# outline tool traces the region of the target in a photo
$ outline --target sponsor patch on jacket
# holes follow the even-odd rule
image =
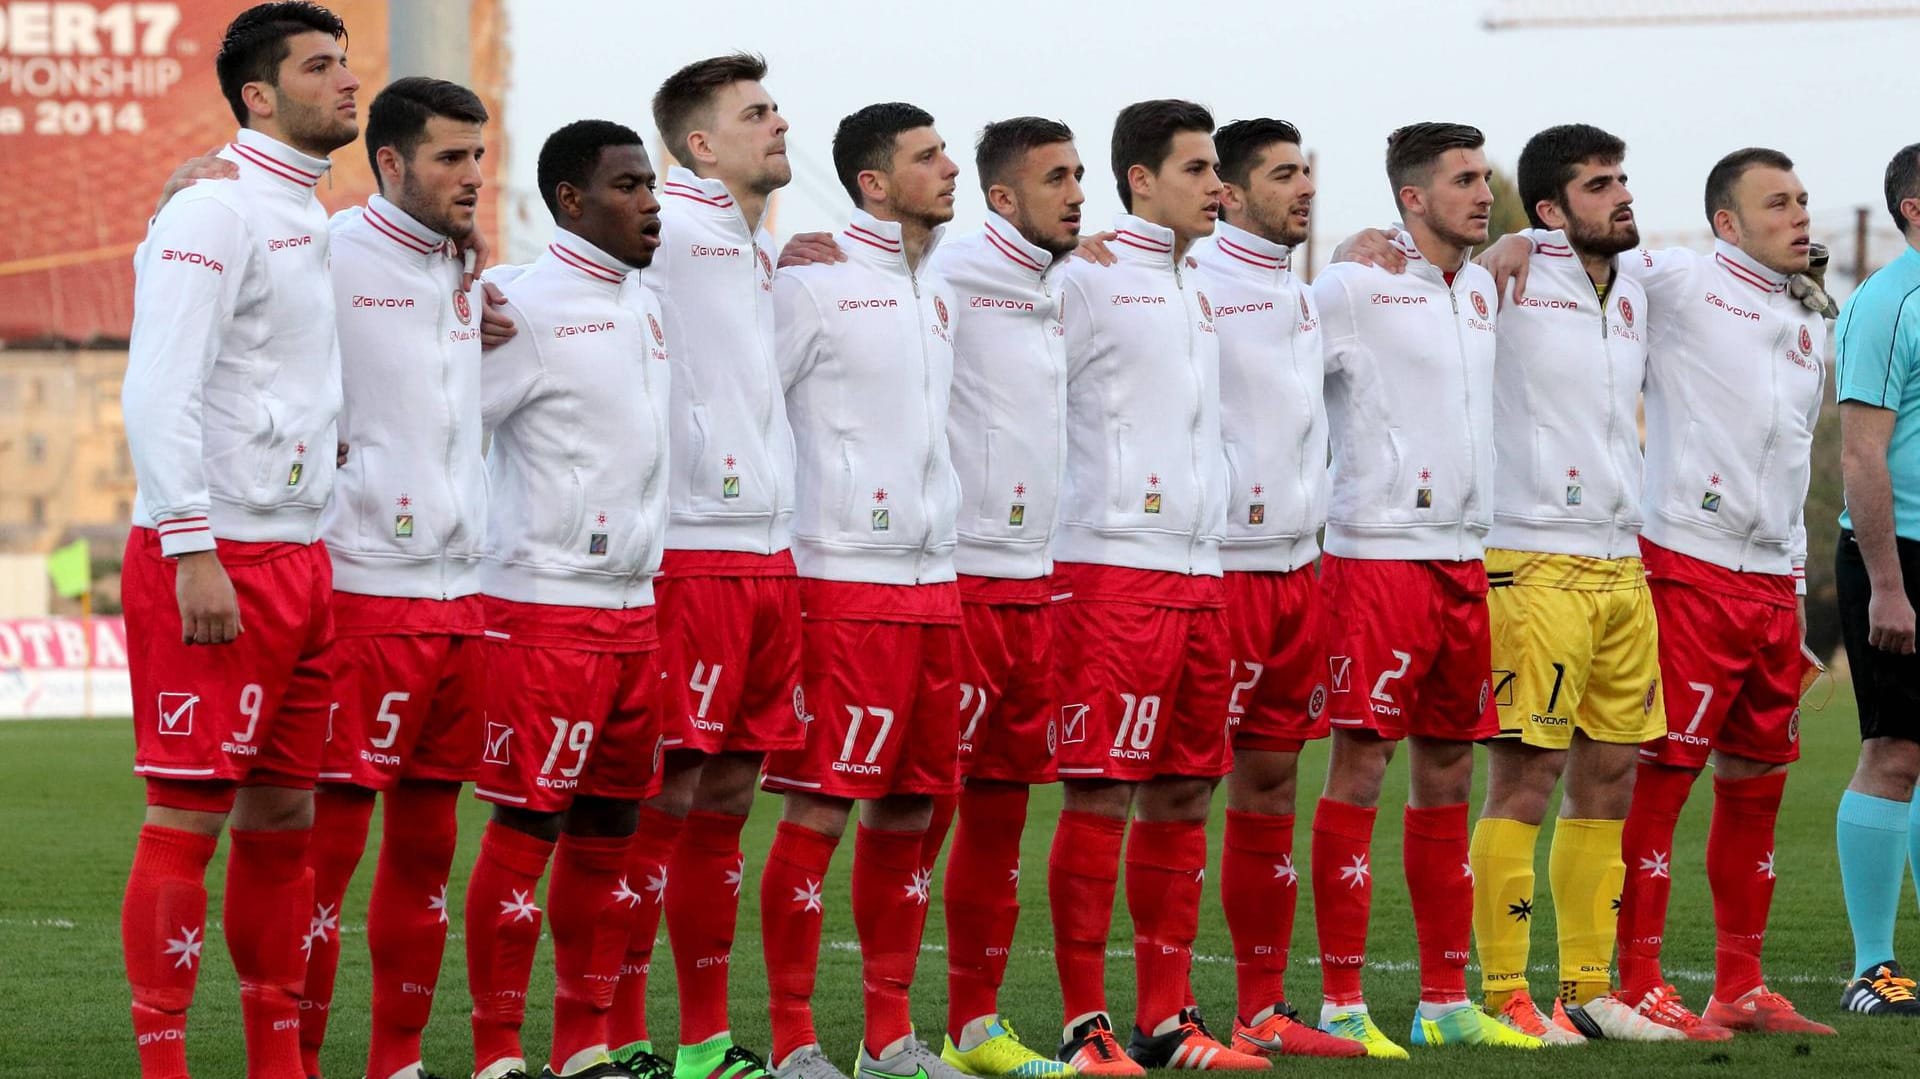
[[[1265,511],[1264,503],[1255,502],[1248,505],[1248,525],[1260,525],[1264,523]]]
[[[589,542],[589,555],[604,556],[608,554],[608,533],[600,532],[590,533]]]
[[[1705,491],[1702,498],[1701,508],[1707,512],[1715,513],[1719,512],[1721,501],[1721,494],[1713,491]]]
[[[890,509],[883,507],[878,507],[871,510],[871,530],[877,532],[883,532],[890,530]]]
[[[1147,492],[1143,499],[1143,511],[1148,514],[1157,514],[1161,513],[1162,499],[1161,492]]]
[[[1581,506],[1583,499],[1583,487],[1579,484],[1567,484],[1565,495],[1566,506]]]
[[[1429,487],[1421,487],[1416,490],[1415,504],[1417,509],[1431,509],[1433,502],[1433,489]]]
[[[293,487],[298,485],[303,475],[303,462],[296,461],[291,464],[287,481],[286,486]]]
[[[1016,502],[1010,504],[1008,523],[1009,527],[1019,528],[1024,526],[1024,518],[1025,508],[1024,504]]]
[[[394,534],[396,538],[411,538],[414,533],[414,517],[411,513],[395,514],[394,523]]]
[[[722,479],[721,498],[726,499],[734,499],[740,497],[740,477],[736,475],[724,475]]]

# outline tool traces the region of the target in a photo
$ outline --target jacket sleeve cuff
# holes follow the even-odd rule
[[[1795,592],[1797,596],[1804,596],[1808,594],[1806,571],[1804,563],[1795,563],[1792,568],[1792,575],[1794,580]]]
[[[175,518],[159,522],[156,526],[161,542],[162,552],[165,557],[177,557],[184,554],[215,550],[216,544],[207,516],[201,515]]]

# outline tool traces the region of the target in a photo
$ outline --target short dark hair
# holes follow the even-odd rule
[[[1900,203],[1907,198],[1920,198],[1920,142],[1905,146],[1890,160],[1885,173],[1884,188],[1888,209],[1902,235],[1906,234],[1909,224],[1900,210]]]
[[[1004,180],[1004,174],[1019,162],[1031,150],[1073,140],[1074,136],[1070,128],[1062,122],[1033,116],[1020,116],[988,123],[981,131],[975,146],[975,165],[982,191]]]
[[[306,0],[286,0],[259,4],[239,14],[228,24],[215,59],[216,78],[237,122],[246,127],[249,118],[241,89],[250,82],[262,81],[277,87],[279,67],[291,54],[288,38],[310,32],[322,32],[339,41],[347,36],[343,21],[331,10]]]
[[[832,156],[838,178],[856,205],[862,204],[857,176],[864,171],[886,171],[890,169],[896,140],[901,133],[935,124],[934,117],[924,109],[902,102],[887,102],[867,106],[843,118],[837,126],[832,145]]]
[[[541,196],[551,215],[558,216],[557,185],[564,182],[583,188],[588,184],[604,149],[617,146],[645,145],[639,134],[626,126],[610,121],[589,119],[572,122],[555,131],[543,144],[537,161],[537,181]]]
[[[763,56],[742,51],[692,62],[676,71],[663,82],[652,99],[652,115],[658,132],[675,158],[684,160],[687,154],[686,140],[692,132],[711,120],[702,114],[711,108],[719,91],[738,81],[763,81],[769,68]]]
[[[1110,158],[1120,200],[1127,211],[1132,210],[1132,195],[1128,178],[1128,170],[1137,163],[1156,173],[1171,153],[1175,135],[1195,131],[1211,135],[1216,125],[1211,114],[1203,105],[1180,99],[1155,99],[1131,104],[1122,109],[1116,118],[1112,134]]]
[[[1749,170],[1756,167],[1765,167],[1788,171],[1794,168],[1792,160],[1782,152],[1768,148],[1748,147],[1725,155],[1713,166],[1707,177],[1704,200],[1706,217],[1711,229],[1715,213],[1721,209],[1734,210],[1733,190],[1739,179]]]
[[[1577,123],[1551,127],[1541,131],[1527,141],[1519,158],[1516,181],[1519,195],[1529,222],[1535,228],[1546,227],[1536,211],[1537,204],[1545,200],[1566,207],[1566,187],[1573,181],[1581,165],[1592,161],[1608,166],[1624,159],[1627,147],[1623,140],[1595,126]]]
[[[377,178],[379,174],[378,149],[391,145],[403,159],[409,159],[425,136],[429,119],[435,116],[467,123],[484,124],[489,120],[489,113],[476,93],[466,87],[444,80],[417,76],[401,78],[391,83],[374,98],[369,108],[364,135],[369,161]]]
[[[1298,146],[1302,141],[1300,133],[1294,124],[1269,117],[1235,121],[1220,128],[1213,136],[1219,159],[1219,172],[1222,179],[1244,189],[1250,184],[1253,172],[1263,153],[1274,143],[1290,143]]]
[[[1478,128],[1465,124],[1442,122],[1420,122],[1398,128],[1387,137],[1385,164],[1396,206],[1402,208],[1399,193],[1403,186],[1423,186],[1430,180],[1433,167],[1442,155],[1453,149],[1477,150],[1485,145],[1485,136]]]

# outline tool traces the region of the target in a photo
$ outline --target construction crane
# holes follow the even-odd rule
[[[1587,0],[1507,0],[1494,6],[1482,19],[1482,27],[1490,32],[1555,28],[1610,28],[1847,20],[1899,19],[1920,17],[1920,3],[1905,3],[1888,0],[1835,0],[1826,4],[1811,0],[1746,0],[1740,3],[1686,2],[1642,0],[1615,0],[1602,6]]]

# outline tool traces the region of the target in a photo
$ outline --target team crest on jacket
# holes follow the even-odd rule
[[[1477,290],[1471,291],[1471,302],[1476,312],[1480,318],[1485,319],[1489,316],[1489,311],[1487,303],[1482,295]]]
[[[1799,345],[1800,351],[1804,354],[1811,354],[1813,344],[1810,333],[1806,325],[1803,324],[1800,328],[1799,335]]]
[[[664,335],[661,327],[654,315],[649,312],[647,317],[650,330],[655,340],[657,345],[664,347]]]
[[[756,246],[755,250],[760,267],[763,272],[768,278],[772,277],[774,272],[772,264],[765,250],[761,249]]]
[[[1310,321],[1312,316],[1308,301],[1303,291],[1299,296],[1301,315],[1303,320]]]
[[[471,308],[467,293],[463,290],[456,290],[453,294],[453,301],[456,314],[463,325],[471,325]]]
[[[1211,324],[1214,318],[1212,309],[1209,301],[1203,291],[1196,290],[1196,296],[1204,318]]]
[[[1634,309],[1628,298],[1622,297],[1619,303],[1619,309],[1624,322],[1627,327],[1632,327],[1634,323]]]
[[[943,300],[938,296],[934,296],[934,304],[937,315],[943,328],[949,326],[949,313]]]

